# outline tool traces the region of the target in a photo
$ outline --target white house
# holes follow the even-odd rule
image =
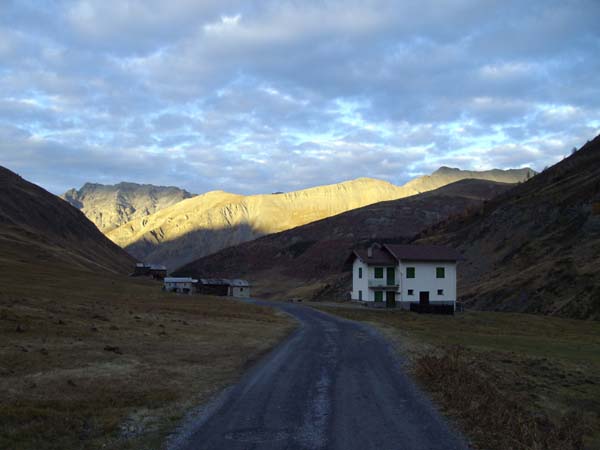
[[[198,280],[194,279],[190,277],[164,277],[164,290],[168,292],[174,292],[186,294],[191,294],[195,291]]]
[[[398,304],[405,309],[410,309],[411,303],[422,305],[450,305],[456,307],[456,268],[460,255],[453,249],[439,246],[417,245],[374,244],[367,249],[354,251],[350,258],[353,265],[353,288],[351,294],[352,300],[367,302],[384,302],[389,307],[394,307]]]

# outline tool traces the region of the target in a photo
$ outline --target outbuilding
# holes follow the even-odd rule
[[[167,270],[166,266],[157,264],[149,264],[140,262],[136,264],[134,269],[133,276],[149,276],[155,279],[162,280],[167,276]]]
[[[163,289],[168,292],[173,292],[185,294],[191,294],[195,291],[198,280],[194,279],[190,277],[165,277],[164,282]]]
[[[247,280],[237,279],[209,278],[199,278],[197,286],[197,292],[203,294],[221,296],[229,296],[241,298],[245,298],[250,297],[250,285]]]

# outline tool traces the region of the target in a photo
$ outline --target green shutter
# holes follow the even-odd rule
[[[379,279],[383,279],[384,277],[384,271],[383,267],[376,267],[374,270],[374,278]]]
[[[445,278],[445,268],[443,267],[437,267],[436,270],[436,278]]]
[[[362,279],[362,267],[359,267],[358,270],[358,275],[359,279]]]
[[[378,302],[382,302],[383,300],[383,291],[375,291],[375,301]]]
[[[415,278],[415,268],[413,267],[407,267],[406,270],[406,277],[409,278]]]

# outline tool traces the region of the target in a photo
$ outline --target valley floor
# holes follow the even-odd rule
[[[160,292],[160,283],[77,271],[53,265],[29,264],[28,258],[6,258],[0,255],[0,433],[0,448],[12,449],[141,448],[159,448],[166,435],[177,426],[188,409],[204,402],[216,392],[235,381],[246,368],[296,327],[293,321],[272,309],[217,298],[166,294]]]
[[[465,312],[453,317],[415,314],[408,312],[320,305],[319,309],[349,319],[367,322],[377,327],[396,344],[399,352],[409,356],[414,376],[442,408],[445,414],[454,419],[478,448],[493,449],[521,448],[558,449],[600,449],[600,323],[596,321],[580,321],[535,315],[485,312]]]

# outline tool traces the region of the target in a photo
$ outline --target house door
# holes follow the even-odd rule
[[[387,271],[387,284],[388,286],[395,285],[395,268],[393,267],[388,267],[386,273]]]
[[[389,308],[394,308],[396,305],[395,292],[393,291],[387,291],[386,294],[386,307]]]
[[[419,294],[419,304],[422,305],[429,305],[429,292],[427,291],[421,291]]]

